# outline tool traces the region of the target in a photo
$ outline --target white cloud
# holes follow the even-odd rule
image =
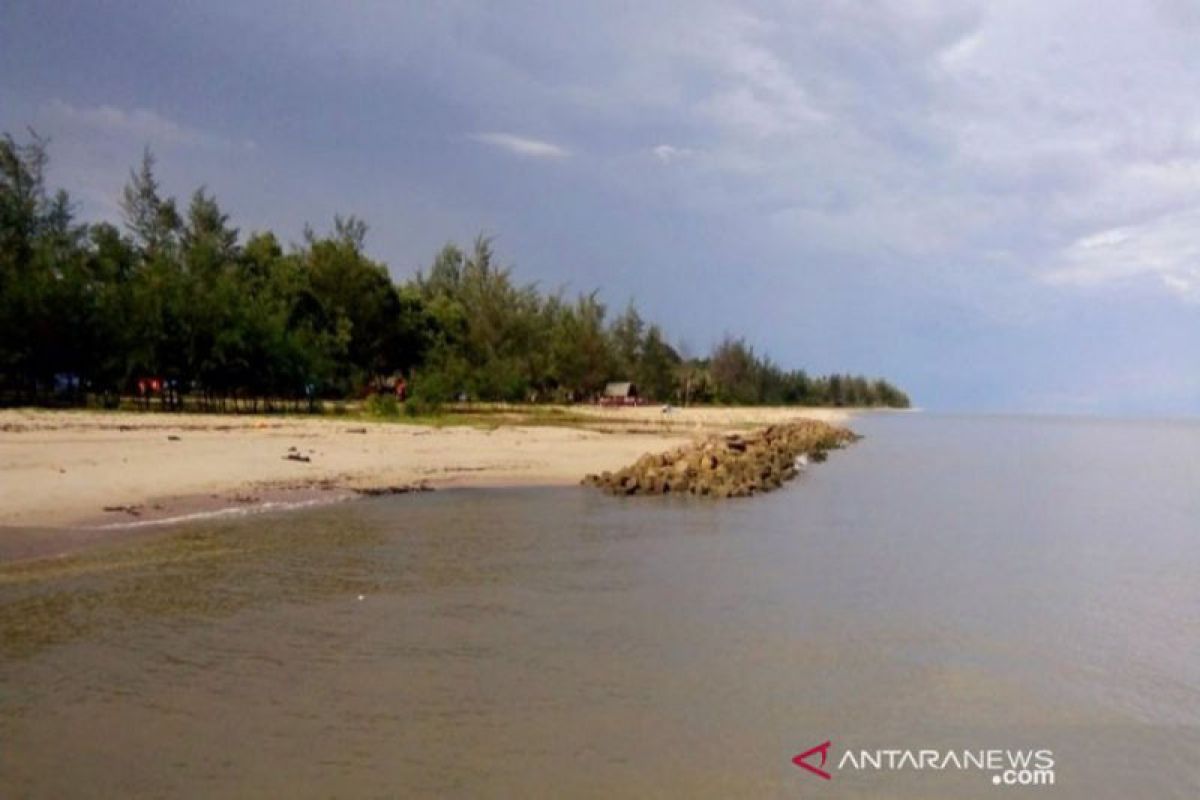
[[[1049,284],[1083,287],[1095,287],[1148,279],[1155,281],[1174,295],[1189,302],[1200,302],[1200,212],[1200,207],[1158,217],[1145,223],[1104,230],[1080,238],[1065,248],[1054,267],[1044,275],[1044,280]]]
[[[694,106],[694,110],[712,124],[733,134],[757,140],[807,132],[829,119],[828,114],[819,107],[795,70],[769,43],[769,38],[778,32],[777,27],[747,13],[731,12],[696,31],[696,45],[699,51],[691,54],[701,68],[713,74],[713,90]]]
[[[77,131],[81,129],[104,135],[135,140],[151,145],[211,148],[237,148],[254,149],[254,142],[247,140],[238,142],[210,132],[174,121],[152,110],[141,108],[126,110],[110,105],[101,105],[93,107],[77,107],[58,98],[44,105],[39,115],[54,127]]]
[[[251,160],[258,157],[253,141],[229,138],[212,131],[178,122],[150,109],[138,107],[127,109],[108,104],[78,106],[60,99],[54,99],[39,105],[32,126],[50,139],[50,177],[52,184],[63,186],[80,205],[81,217],[113,221],[120,220],[119,197],[121,188],[128,179],[130,169],[138,163],[143,147],[149,146],[159,158],[158,175],[169,191],[189,191],[197,185],[221,186],[223,176],[245,174]]]
[[[570,151],[558,145],[545,141],[503,132],[484,132],[470,135],[470,139],[493,146],[519,156],[552,160],[561,160],[570,156]]]
[[[979,48],[982,41],[982,37],[979,31],[973,31],[960,39],[950,46],[941,51],[938,57],[938,61],[943,68],[949,70],[959,69],[963,65],[968,64],[972,56]]]
[[[659,161],[665,164],[669,164],[676,161],[688,158],[694,154],[693,149],[676,147],[668,144],[660,144],[651,149],[653,154]]]

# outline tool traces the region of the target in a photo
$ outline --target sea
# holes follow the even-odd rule
[[[865,437],[772,494],[741,500],[659,497],[614,498],[584,487],[456,490],[369,499],[295,511],[197,520],[52,559],[0,564],[0,797],[925,798],[1200,798],[1200,422],[892,413],[856,417],[850,425]]]

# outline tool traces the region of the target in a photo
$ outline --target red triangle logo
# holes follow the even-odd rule
[[[832,776],[822,768],[827,764],[828,752],[831,746],[831,741],[827,741],[822,744],[812,748],[796,756],[792,759],[793,763],[797,766],[807,770],[824,779],[830,780]],[[809,764],[806,760],[815,755],[820,752],[820,767]]]

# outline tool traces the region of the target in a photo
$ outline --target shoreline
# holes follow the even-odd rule
[[[344,417],[284,417],[17,409],[0,411],[0,556],[12,550],[13,530],[84,531],[99,539],[121,530],[167,525],[178,518],[213,513],[260,513],[300,503],[339,502],[363,494],[401,493],[422,485],[432,488],[576,485],[588,473],[620,468],[646,453],[674,448],[714,432],[740,430],[805,418],[842,423],[854,413],[845,409],[756,407],[692,407],[664,414],[659,407],[607,408],[589,407],[490,408],[488,414],[464,415],[465,424],[432,425],[406,421],[378,421]]]

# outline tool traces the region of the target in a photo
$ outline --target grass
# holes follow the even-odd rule
[[[672,424],[672,419],[629,419],[619,415],[599,415],[567,406],[480,402],[450,403],[435,407],[415,404],[400,404],[353,400],[321,402],[315,412],[278,407],[271,411],[228,410],[224,412],[204,409],[197,403],[185,403],[183,413],[223,416],[233,419],[324,420],[346,424],[385,424],[435,427],[467,427],[488,430],[504,426],[542,427],[564,427],[602,432],[643,433],[685,432],[685,428]],[[34,408],[21,409],[49,415],[63,411],[82,410],[111,416],[115,420],[128,415],[159,415],[167,426],[174,412],[165,411],[153,404],[145,411],[132,399],[126,398],[118,409]],[[738,430],[746,425],[709,421],[704,428]]]

